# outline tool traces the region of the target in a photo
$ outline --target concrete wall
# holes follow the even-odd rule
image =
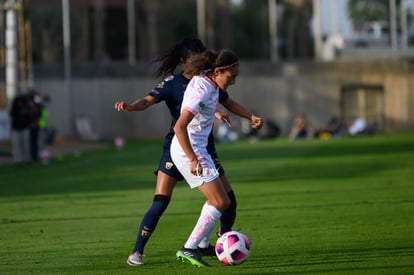
[[[381,85],[384,90],[384,103],[385,131],[397,131],[414,130],[414,61],[409,59],[394,59],[390,60],[343,61],[322,63],[308,62],[271,64],[267,62],[242,62],[240,75],[235,86],[230,87],[229,92],[231,97],[266,119],[271,119],[280,125],[282,132],[286,134],[296,114],[300,112],[306,113],[307,117],[314,127],[319,127],[333,114],[340,115],[341,96],[341,88],[347,85]],[[76,136],[74,125],[74,117],[85,116],[89,118],[93,127],[102,138],[112,138],[118,135],[130,138],[162,138],[169,127],[170,120],[166,106],[162,103],[141,112],[127,113],[114,111],[114,102],[121,99],[131,102],[147,94],[159,81],[150,75],[154,68],[144,64],[139,64],[133,67],[125,65],[78,66],[73,68],[73,78],[71,84],[71,93],[65,92],[62,67],[35,67],[36,88],[40,94],[47,94],[51,97],[50,112],[50,124],[56,128],[61,136]]]

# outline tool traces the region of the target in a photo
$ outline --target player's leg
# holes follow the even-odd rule
[[[220,229],[215,233],[219,236],[226,232],[231,231],[236,217],[236,213],[237,203],[235,195],[233,191],[230,183],[227,177],[224,173],[224,169],[222,173],[219,171],[222,184],[230,200],[230,205],[222,214],[220,218]],[[215,248],[211,243],[211,234],[203,239],[200,241],[198,249],[199,253],[204,256],[211,256],[216,257]],[[217,169],[217,164],[216,167]]]
[[[226,175],[224,173],[220,178],[222,182],[224,188],[230,200],[230,205],[223,213],[220,219],[220,228],[219,233],[220,235],[226,232],[231,231],[235,221],[236,215],[237,201],[234,192],[230,183]]]
[[[169,150],[164,150],[164,152],[160,162],[158,170],[156,171],[157,179],[155,194],[152,204],[144,216],[139,227],[136,242],[132,253],[129,257],[127,263],[131,265],[143,265],[142,257],[144,252],[144,249],[148,241],[156,227],[160,218],[168,206],[175,186],[177,182],[183,179],[183,177],[172,162]]]
[[[166,174],[161,171],[158,171],[156,190],[151,207],[148,210],[144,216],[139,227],[139,228],[135,245],[131,255],[129,257],[127,262],[131,265],[142,265],[143,263],[142,258],[144,251],[146,245],[157,225],[160,218],[168,206],[169,204],[172,193],[174,187],[178,180]]]
[[[197,266],[210,266],[200,256],[197,250],[199,244],[202,239],[210,235],[213,228],[216,222],[220,217],[223,211],[230,205],[230,201],[226,194],[226,193],[219,178],[217,178],[211,182],[207,182],[198,187],[201,192],[203,193],[207,200],[203,207],[198,220],[195,226],[183,248],[177,252],[177,258],[188,262]]]
[[[221,164],[217,153],[213,144],[212,146],[208,148],[208,152],[211,156],[214,162],[216,168],[219,173],[223,186],[230,200],[230,205],[223,214],[220,219],[220,228],[217,234],[220,235],[228,231],[231,231],[235,221],[236,215],[237,201],[233,190],[229,180],[226,175],[224,169]],[[201,245],[201,247],[208,247],[210,244],[205,241]],[[210,249],[205,252],[209,253],[207,252],[212,250]],[[211,253],[209,254],[215,255],[215,253]]]

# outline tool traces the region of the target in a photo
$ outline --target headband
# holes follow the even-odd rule
[[[225,69],[230,68],[239,64],[239,61],[237,61],[229,65],[218,67],[215,68],[222,70],[223,69]]]
[[[203,74],[205,74],[214,69],[218,69],[221,70],[230,68],[239,64],[239,61],[237,61],[233,63],[232,64],[219,67],[211,68],[203,71]]]

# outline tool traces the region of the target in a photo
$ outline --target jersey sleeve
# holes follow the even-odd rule
[[[223,90],[220,87],[219,90],[219,103],[223,103],[225,101],[229,98],[229,95],[227,91]]]
[[[148,95],[152,96],[158,99],[159,103],[161,101],[167,100],[165,99],[168,98],[172,89],[172,80],[175,78],[173,77],[175,76],[171,75],[167,77],[160,82],[158,84],[153,90],[148,93]]]
[[[207,89],[201,85],[200,86],[201,83],[194,78],[190,81],[190,82],[185,92],[184,97],[182,104],[182,110],[186,110],[189,111],[195,115],[200,112],[200,109],[204,107],[204,103],[203,103],[206,99],[208,95],[206,92]]]

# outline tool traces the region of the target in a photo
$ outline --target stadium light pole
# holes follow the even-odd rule
[[[278,48],[277,27],[277,0],[268,0],[269,26],[270,49],[270,58],[272,62],[276,62],[278,59]]]
[[[390,19],[390,27],[391,43],[391,47],[393,51],[396,51],[397,49],[397,34],[396,15],[396,2],[395,0],[391,0],[389,1]]]
[[[329,9],[330,11],[329,15],[330,27],[329,29],[332,36],[338,33],[338,12],[337,14],[338,7],[337,9],[338,2],[336,1],[329,1]]]
[[[133,65],[136,61],[136,47],[135,26],[135,0],[127,0],[127,11],[128,31],[128,56],[129,64]]]
[[[401,0],[400,4],[401,14],[400,25],[401,23],[401,40],[402,50],[405,54],[408,48],[408,40],[407,21],[407,13],[406,0]]]
[[[63,40],[64,62],[64,89],[65,93],[68,97],[69,113],[69,125],[71,125],[71,120],[70,122],[72,110],[73,105],[72,100],[73,97],[71,93],[71,77],[72,79],[71,70],[71,56],[70,52],[71,50],[70,27],[70,9],[69,0],[62,0],[62,4],[63,36]]]
[[[316,60],[320,60],[322,55],[322,49],[321,28],[321,15],[320,0],[313,0],[313,17],[314,23],[313,21],[314,27],[313,25],[314,45],[314,50],[315,58]]]
[[[10,107],[12,99],[19,93],[18,88],[18,51],[17,28],[17,17],[16,0],[11,0],[5,3],[4,8],[6,11],[6,25],[5,38],[6,54],[5,58],[6,74],[6,91],[7,103]]]
[[[71,58],[70,51],[71,47],[70,30],[70,11],[69,0],[62,0],[62,4],[63,24],[63,39],[64,61],[65,81],[69,81],[71,78]]]
[[[197,0],[197,24],[198,38],[206,44],[206,24],[205,5],[205,0]]]

